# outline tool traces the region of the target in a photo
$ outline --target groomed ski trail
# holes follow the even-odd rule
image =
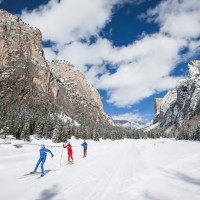
[[[81,200],[108,200],[112,199],[119,200],[147,200],[151,199],[160,200],[175,200],[179,199],[186,200],[190,199],[194,200],[198,200],[200,195],[199,187],[200,183],[200,155],[199,157],[200,146],[198,142],[175,141],[166,139],[156,140],[127,140],[113,141],[108,140],[97,142],[91,141],[88,150],[88,157],[82,158],[82,147],[79,145],[80,141],[73,147],[75,165],[67,165],[67,153],[64,149],[60,167],[60,161],[62,148],[52,147],[51,149],[55,156],[52,158],[48,156],[44,167],[46,172],[45,177],[35,180],[36,176],[30,176],[20,179],[23,174],[27,173],[33,169],[37,161],[39,154],[39,150],[38,146],[28,145],[21,149],[15,149],[9,145],[5,153],[0,156],[0,171],[3,182],[2,191],[0,194],[0,199],[11,199],[15,196],[15,200],[67,200],[65,199]],[[2,147],[0,152],[4,151],[5,146]]]

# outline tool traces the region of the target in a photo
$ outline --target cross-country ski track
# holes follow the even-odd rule
[[[81,145],[82,141],[73,139],[71,142],[73,149],[74,165],[67,165],[67,156],[66,149],[62,149],[62,144],[55,144],[46,140],[35,140],[31,143],[45,144],[54,154],[53,159],[49,154],[44,166],[46,173],[44,177],[37,179],[41,174],[22,176],[25,174],[33,171],[39,155],[39,145],[23,144],[23,148],[14,148],[13,143],[18,141],[12,141],[12,144],[0,144],[0,178],[1,176],[0,186],[1,190],[0,195],[0,200],[8,200],[12,199],[19,200],[98,200],[186,200],[199,200],[200,194],[200,143],[189,141],[178,141],[171,139],[122,140],[113,141],[107,140],[102,140],[98,142],[88,141],[88,157],[82,158],[82,149]]]

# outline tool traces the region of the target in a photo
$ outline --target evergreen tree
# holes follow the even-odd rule
[[[28,136],[30,136],[30,132],[29,123],[26,123],[22,130],[21,135],[21,139],[23,139],[27,141],[30,141],[30,137]]]

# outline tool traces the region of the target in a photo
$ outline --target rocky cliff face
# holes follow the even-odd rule
[[[42,36],[40,31],[36,28],[31,27],[29,26],[18,18],[12,15],[5,11],[0,10],[0,39],[1,37],[0,46],[0,66],[6,66],[21,67],[25,67],[24,62],[25,61],[31,61],[43,67],[47,67],[45,59],[43,55],[43,51],[41,46],[41,42]]]
[[[53,93],[54,99],[57,99],[58,104],[62,105],[66,103],[71,106],[66,106],[66,111],[74,118],[85,118],[86,114],[90,119],[96,118],[96,122],[105,122],[107,119],[106,115],[103,112],[103,108],[100,96],[98,92],[94,87],[87,83],[84,75],[79,71],[78,71],[76,67],[66,61],[53,61],[50,63],[49,61],[48,63],[50,70],[53,75],[53,79],[50,85]]]
[[[200,114],[200,61],[198,60],[193,60],[195,61],[191,61],[188,65],[188,79],[183,79],[178,81],[176,89],[168,92],[166,96],[162,99],[158,100],[160,101],[155,100],[156,114],[155,112],[154,123],[155,123],[159,122],[161,126],[168,126],[174,124],[178,126],[182,124],[188,120],[192,117]]]
[[[8,105],[10,104],[23,105],[28,108],[42,111],[43,110],[52,113],[62,112],[66,115],[78,121],[87,120],[97,122],[108,122],[107,116],[104,114],[101,100],[97,91],[86,82],[84,75],[80,72],[71,64],[65,61],[46,62],[41,44],[42,40],[41,32],[37,29],[31,27],[16,17],[3,10],[0,10],[0,101]]]

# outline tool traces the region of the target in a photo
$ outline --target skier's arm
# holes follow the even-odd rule
[[[53,153],[48,149],[46,149],[46,152],[50,153],[53,158]]]

